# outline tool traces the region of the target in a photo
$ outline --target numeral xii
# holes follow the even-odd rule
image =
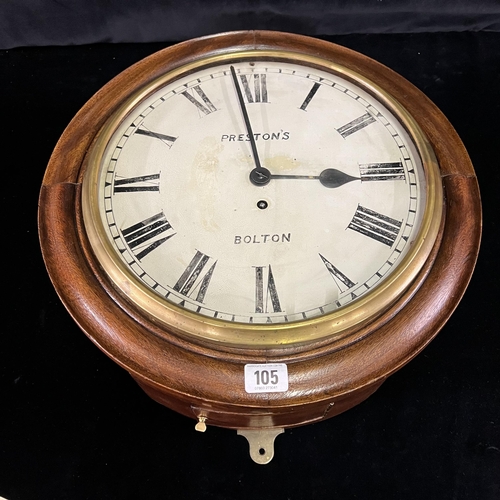
[[[267,80],[266,74],[259,74],[255,73],[251,75],[240,75],[240,79],[242,83],[244,92],[248,103],[261,103],[259,102],[268,103]],[[253,86],[253,94],[251,88]],[[250,83],[253,82],[253,85]]]

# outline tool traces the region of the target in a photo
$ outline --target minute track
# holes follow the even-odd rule
[[[346,261],[359,244],[355,232],[384,244],[370,251],[385,263],[384,248],[395,242],[395,236],[377,223],[366,229],[365,214],[357,206],[365,207],[364,197],[379,197],[378,191],[385,192],[378,214],[396,220],[406,220],[406,209],[399,201],[393,209],[384,207],[394,189],[406,194],[409,185],[400,179],[402,171],[412,186],[418,186],[412,155],[405,153],[401,162],[369,162],[365,158],[397,157],[407,142],[402,129],[395,130],[387,112],[359,90],[347,89],[346,82],[309,71],[289,70],[286,64],[251,62],[214,67],[175,83],[175,88],[167,87],[152,95],[123,125],[124,132],[111,153],[108,173],[113,184],[104,188],[104,200],[114,193],[108,219],[120,227],[131,228],[131,206],[138,212],[135,220],[147,221],[150,214],[164,212],[175,229],[175,238],[157,233],[136,245],[135,241],[125,242],[143,269],[137,276],[153,290],[169,300],[182,307],[210,317],[225,318],[234,317],[236,322],[290,322],[330,313],[339,307],[338,297],[342,295],[341,308],[370,288],[356,284],[357,293],[345,294],[352,284],[365,282],[360,266],[354,267]],[[317,137],[322,137],[322,128],[309,138],[310,145],[302,141],[302,119],[315,125],[323,123],[324,114],[332,143],[320,146],[327,154],[316,154]],[[273,245],[261,246],[260,257],[255,253],[258,245],[237,245],[238,235],[294,235]],[[275,290],[276,302],[268,302],[267,313],[264,299],[254,299],[256,277],[241,271],[243,264],[249,269],[263,267],[263,291]],[[333,245],[341,254],[328,256],[328,261],[336,264],[327,272],[316,269],[313,256],[319,254],[312,247],[317,237],[322,249]],[[367,134],[378,138],[373,144],[384,144],[362,159],[356,153]],[[196,264],[188,277],[182,278],[200,247],[204,256],[217,255],[217,261]],[[256,143],[254,130],[264,137],[269,131],[288,140]],[[361,120],[338,117],[330,111],[340,103],[350,111],[345,116],[358,116]],[[301,264],[292,269],[280,255],[292,257]],[[417,218],[419,197],[416,191],[410,195]],[[385,175],[384,182],[368,182],[368,169],[371,181]],[[404,254],[407,243],[405,239],[397,249]],[[321,280],[317,282],[306,279],[319,273]],[[273,91],[273,99],[265,99],[264,91]],[[238,141],[220,141],[234,134]],[[306,237],[311,226],[317,236]],[[349,133],[345,139],[335,129]],[[158,179],[152,168],[162,171]],[[148,275],[158,284],[148,284]],[[292,290],[303,290],[293,297]],[[369,272],[372,277],[380,265]],[[362,117],[377,116],[375,121]],[[287,93],[276,91],[287,87]],[[272,275],[267,278],[269,265]]]

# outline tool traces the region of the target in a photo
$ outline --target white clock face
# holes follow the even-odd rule
[[[323,316],[356,301],[388,279],[412,247],[419,232],[426,204],[426,177],[415,144],[393,112],[358,85],[332,73],[287,62],[251,59],[238,62],[213,65],[161,85],[152,95],[136,103],[113,132],[100,160],[96,188],[101,222],[110,244],[132,277],[167,301],[204,316],[242,323],[283,323]],[[236,83],[243,97],[239,100]]]

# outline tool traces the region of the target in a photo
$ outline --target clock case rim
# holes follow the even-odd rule
[[[276,32],[244,31],[211,36],[182,43],[150,56],[126,70],[95,94],[70,123],[56,146],[43,180],[39,207],[39,232],[43,256],[51,279],[62,301],[79,326],[96,345],[131,374],[149,395],[159,402],[191,417],[207,416],[207,423],[231,428],[274,426],[289,427],[327,418],[346,410],[366,398],[390,375],[419,353],[437,334],[458,304],[472,275],[479,248],[481,231],[481,207],[477,180],[468,155],[453,127],[431,101],[405,79],[379,63],[349,49],[307,37]],[[162,72],[162,59],[175,60],[181,65],[203,55],[219,52],[230,44],[241,50],[293,50],[331,59],[367,77],[402,102],[420,126],[431,143],[439,163],[445,196],[441,228],[429,262],[411,287],[375,321],[361,329],[354,342],[335,349],[326,341],[314,343],[305,351],[293,349],[238,349],[200,345],[176,336],[166,338],[155,323],[146,323],[125,305],[94,261],[86,240],[78,201],[81,195],[80,171],[87,149],[109,114],[110,103],[122,100],[147,72],[152,80]],[[284,393],[247,394],[244,390],[242,363],[287,362],[289,374],[289,390]],[[106,111],[94,115],[96,109]]]

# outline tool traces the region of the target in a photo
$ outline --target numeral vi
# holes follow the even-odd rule
[[[267,281],[267,286],[265,286],[264,279],[264,266],[259,266],[255,267],[255,313],[269,313],[269,304],[271,307],[273,312],[282,312],[275,281],[271,266],[268,266]],[[266,294],[264,294],[264,290],[266,290]]]

